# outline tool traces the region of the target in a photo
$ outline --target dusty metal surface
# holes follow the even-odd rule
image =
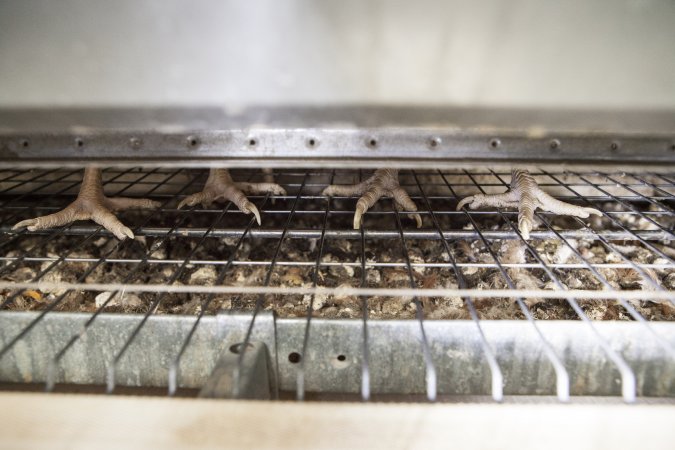
[[[239,344],[234,344],[221,356],[209,377],[204,383],[199,393],[199,397],[207,398],[249,399],[266,400],[272,399],[272,392],[276,392],[277,386],[272,387],[270,382],[271,368],[267,347],[262,342],[250,342],[248,345],[249,349],[244,356],[240,367],[238,363]]]
[[[276,341],[273,328],[255,329],[255,340],[266,344],[272,362],[278,359],[279,389],[286,391],[296,391],[300,361],[304,361],[305,390],[310,393],[360,393],[363,377],[363,324],[356,320],[313,320],[306,353],[301,355],[305,325],[304,319],[276,319]],[[373,394],[425,394],[425,371],[418,325],[413,321],[372,321],[367,322],[369,362],[367,373],[369,388]],[[430,321],[425,327],[436,372],[439,395],[491,395],[493,375],[487,362],[476,325],[469,321]],[[520,321],[481,321],[482,330],[503,374],[504,395],[553,395],[556,391],[556,373],[542,346],[542,341],[528,323]],[[539,328],[561,360],[569,376],[571,395],[618,396],[621,392],[621,377],[585,324],[566,321],[538,323]],[[149,319],[133,345],[115,368],[117,385],[169,387],[170,365],[196,318],[183,316],[156,316]],[[98,384],[103,392],[116,351],[138,322],[138,316],[102,314],[77,344],[70,349],[57,364],[54,381],[58,383]],[[46,383],[50,362],[67,341],[78,334],[89,317],[83,314],[53,314],[47,318],[0,360],[0,381]],[[638,396],[675,397],[675,361],[664,353],[651,336],[636,324],[606,322],[595,325],[612,348],[622,354],[636,375]],[[203,317],[181,365],[178,387],[203,387],[222,354],[236,356],[230,348],[243,340],[251,315],[225,315]],[[0,330],[3,344],[36,317],[38,313],[3,313]],[[671,345],[675,345],[675,327],[665,322],[651,325]],[[273,362],[270,373],[277,373]]]
[[[574,0],[564,1],[521,0],[507,5],[498,1],[420,0],[413,2],[384,0],[325,2],[306,0],[201,0],[193,3],[180,0],[118,0],[114,9],[106,2],[32,0],[0,2],[0,105],[137,105],[297,103],[331,104],[348,102],[512,105],[642,108],[675,107],[673,44],[675,40],[675,5],[669,0]]]
[[[426,107],[333,106],[329,107],[270,107],[228,111],[217,108],[187,109],[108,109],[0,110],[0,165],[37,163],[44,165],[80,162],[84,159],[102,164],[157,164],[196,167],[219,163],[232,167],[262,166],[325,167],[328,163],[334,167],[378,167],[383,165],[405,167],[479,163],[503,164],[511,162],[549,164],[560,163],[631,164],[650,165],[675,162],[675,111],[637,112],[526,110]]]

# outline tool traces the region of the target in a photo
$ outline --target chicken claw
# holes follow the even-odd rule
[[[361,183],[353,185],[331,185],[324,189],[322,194],[328,196],[347,196],[362,195],[357,203],[353,223],[353,229],[360,229],[362,217],[382,196],[392,196],[398,208],[399,207],[405,211],[413,211],[407,215],[416,221],[417,228],[422,227],[422,220],[420,215],[413,212],[417,211],[417,207],[404,189],[400,187],[398,179],[398,169],[378,169],[372,176],[365,181]]]
[[[533,227],[533,219],[534,213],[537,208],[561,215],[566,215],[587,218],[591,214],[601,216],[602,214],[598,209],[577,206],[557,200],[541,190],[532,176],[525,170],[513,169],[512,174],[511,188],[503,194],[479,194],[462,199],[457,206],[458,211],[468,203],[470,209],[477,209],[483,206],[506,207],[513,207],[519,209],[518,226],[523,238],[529,239],[529,234]]]
[[[261,225],[261,219],[260,214],[256,206],[246,198],[245,193],[271,193],[277,195],[286,195],[286,191],[279,185],[274,183],[260,183],[234,182],[227,169],[211,169],[206,184],[201,192],[188,196],[179,203],[177,208],[180,209],[184,206],[193,206],[199,203],[206,207],[216,200],[221,199],[231,200],[242,212],[254,215],[258,224]]]
[[[65,225],[77,220],[86,220],[91,219],[108,230],[121,240],[126,238],[135,239],[132,231],[118,220],[112,212],[135,208],[159,208],[160,203],[152,200],[120,197],[106,197],[103,190],[100,169],[92,167],[86,167],[81,187],[76,200],[62,210],[52,214],[22,221],[13,226],[13,230],[25,227],[30,231],[45,229]]]

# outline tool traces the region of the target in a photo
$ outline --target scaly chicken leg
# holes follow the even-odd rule
[[[86,220],[90,219],[101,225],[115,235],[118,239],[123,240],[127,237],[134,240],[134,235],[132,231],[118,220],[112,212],[134,208],[159,208],[160,203],[152,200],[120,197],[106,197],[102,188],[101,169],[94,167],[86,167],[79,193],[75,201],[59,212],[52,214],[22,221],[16,224],[12,229],[27,227],[29,231],[33,231],[65,225],[77,220]]]
[[[404,189],[400,187],[398,179],[398,169],[378,169],[372,176],[365,181],[361,183],[353,185],[331,185],[324,189],[322,194],[328,196],[340,195],[345,196],[362,195],[357,203],[353,223],[353,229],[360,229],[362,215],[382,197],[386,195],[394,198],[396,205],[405,211],[413,212],[417,211],[417,207]],[[420,215],[416,213],[409,213],[408,216],[416,221],[417,228],[422,227],[422,220]]]
[[[506,207],[514,207],[519,209],[518,226],[523,238],[529,239],[529,234],[533,227],[533,221],[534,211],[538,208],[560,215],[567,215],[586,218],[591,214],[602,216],[601,212],[593,208],[577,206],[560,201],[552,197],[540,189],[532,176],[525,170],[514,169],[512,173],[511,188],[505,193],[488,195],[482,194],[466,197],[457,204],[457,211],[468,203],[470,209],[477,209],[483,206]]]
[[[279,185],[274,183],[260,183],[234,182],[227,169],[210,169],[209,176],[205,185],[201,192],[188,196],[179,203],[178,210],[184,206],[192,206],[200,203],[205,207],[214,201],[223,198],[231,201],[243,212],[247,214],[253,213],[259,226],[261,222],[260,214],[256,206],[246,198],[245,193],[265,193],[269,192],[276,195],[286,195],[286,191]]]

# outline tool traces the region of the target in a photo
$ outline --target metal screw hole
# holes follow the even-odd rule
[[[250,141],[248,142],[249,146],[253,147],[257,145],[257,140],[252,138],[248,140]]]
[[[199,139],[197,137],[193,136],[189,136],[187,139],[187,143],[189,147],[196,148],[200,143]]]
[[[499,139],[495,138],[492,138],[489,143],[490,147],[494,149],[498,148],[501,144],[501,142]]]
[[[378,143],[377,139],[373,137],[372,137],[367,140],[367,144],[370,148],[374,148],[377,147]]]
[[[74,140],[75,144],[78,148],[82,148],[84,145],[84,141],[80,138],[79,137]]]
[[[28,148],[30,144],[29,141],[24,139],[20,141],[20,145],[24,148]]]
[[[141,139],[136,137],[133,137],[129,140],[129,144],[132,149],[136,150],[140,149],[142,145],[142,141]]]
[[[288,355],[288,359],[290,363],[295,364],[299,363],[300,362],[302,358],[300,354],[296,352],[293,352]]]
[[[438,147],[442,142],[441,138],[439,137],[434,137],[429,140],[429,146],[433,149]]]
[[[610,149],[614,151],[618,150],[620,146],[618,142],[612,142],[610,145]]]
[[[313,138],[309,138],[307,141],[307,145],[310,147],[314,147],[318,144],[317,143],[316,139]]]
[[[346,360],[346,356],[341,354],[337,356],[337,360],[341,362]]]

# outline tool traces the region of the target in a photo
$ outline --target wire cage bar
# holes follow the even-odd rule
[[[163,386],[171,396],[203,383],[223,352],[236,355],[231,362],[231,397],[244,397],[260,341],[264,343],[276,394],[304,400],[326,393],[350,393],[365,401],[387,394],[423,395],[430,402],[461,392],[488,394],[496,402],[513,393],[550,393],[563,403],[576,395],[619,395],[628,403],[642,396],[675,397],[675,250],[675,175],[668,172],[530,169],[540,187],[560,200],[598,209],[603,216],[581,219],[536,212],[536,226],[526,240],[518,230],[517,211],[492,208],[455,210],[459,200],[471,194],[505,192],[512,176],[507,169],[401,170],[400,185],[409,193],[424,221],[419,230],[390,199],[383,198],[365,214],[362,229],[350,227],[356,198],[320,194],[327,185],[363,182],[369,172],[355,169],[277,169],[272,176],[288,195],[249,195],[261,213],[262,226],[228,202],[177,209],[179,201],[202,188],[206,171],[163,167],[109,168],[102,171],[106,194],[153,198],[162,204],[158,209],[121,212],[118,217],[137,235],[135,240],[119,241],[101,226],[85,221],[43,231],[11,230],[19,220],[58,211],[77,193],[82,171],[68,168],[36,170],[9,168],[0,170],[0,320],[17,322],[0,332],[0,379],[7,383],[40,381],[48,392],[78,380],[106,386],[102,390],[111,394],[121,386]],[[152,344],[162,356],[161,368],[140,375],[142,351],[159,324],[169,324],[177,330],[164,344]],[[77,375],[69,365],[91,352],[100,352],[103,374]],[[317,356],[338,338],[353,351],[326,362]],[[519,388],[515,362],[533,359],[526,351],[537,347],[536,361],[524,373],[541,381],[523,380]],[[456,370],[472,371],[470,366],[456,366],[458,358],[482,367],[477,388]],[[237,180],[264,181],[270,174],[243,168],[232,173]],[[106,343],[92,338],[114,322],[124,330]],[[632,337],[639,336],[642,360],[629,347],[636,344],[614,334],[628,326]],[[471,336],[471,356],[458,356],[463,344],[455,328]],[[398,370],[389,375],[400,380],[383,381],[381,371],[385,366]],[[194,356],[210,338],[217,350]],[[29,358],[35,370],[26,372],[20,358]],[[505,352],[508,342],[525,346]],[[70,331],[58,322],[78,324]],[[50,337],[49,349],[37,344]]]

